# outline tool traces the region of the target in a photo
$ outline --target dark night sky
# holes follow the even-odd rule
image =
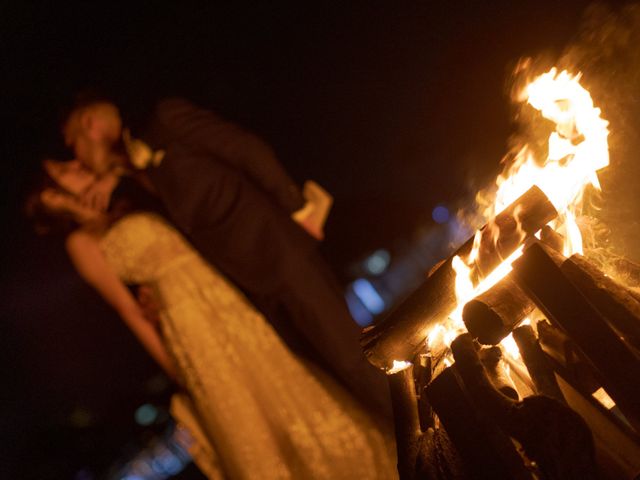
[[[57,120],[60,110],[78,89],[96,85],[117,99],[131,118],[139,117],[154,100],[167,95],[182,94],[254,130],[270,142],[296,180],[315,179],[334,194],[336,202],[328,226],[324,252],[340,275],[349,261],[377,247],[394,248],[421,226],[431,226],[430,212],[437,203],[454,204],[486,184],[497,172],[511,127],[505,85],[509,70],[520,56],[560,50],[575,33],[587,1],[534,2],[494,1],[428,2],[258,2],[254,5],[205,1],[199,6],[174,1],[172,6],[98,3],[46,2],[3,2],[0,8],[1,41],[2,117],[6,149],[2,156],[3,257],[0,289],[3,384],[0,429],[11,444],[14,461],[47,462],[43,438],[61,438],[56,452],[67,457],[71,469],[93,460],[79,446],[81,433],[63,430],[64,420],[78,404],[95,413],[95,428],[104,430],[100,443],[82,447],[108,452],[131,419],[130,410],[144,395],[139,382],[155,370],[108,309],[73,274],[58,243],[33,237],[19,213],[20,197],[43,155],[65,156],[58,137]]]

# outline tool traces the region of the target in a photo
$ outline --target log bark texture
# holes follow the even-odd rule
[[[398,461],[398,469],[400,480],[414,480],[416,472],[416,461],[420,444],[421,433],[413,373],[413,366],[409,366],[401,371],[387,375],[390,391],[391,401],[394,417],[395,432]]]
[[[422,480],[447,480],[456,479],[463,480],[473,478],[466,474],[460,457],[456,449],[443,428],[428,428],[424,433],[421,438],[420,450],[418,454],[416,469],[416,478]]]
[[[585,395],[577,389],[566,379],[559,375],[557,379],[560,388],[570,407],[582,417],[589,426],[593,433],[596,450],[596,457],[602,479],[609,480],[633,480],[640,477],[640,438],[623,425],[590,395]]]
[[[478,351],[478,355],[487,375],[494,387],[504,395],[514,400],[518,400],[519,396],[518,392],[513,382],[507,373],[503,359],[503,352],[499,346],[494,346],[487,348],[483,348]]]
[[[518,347],[523,360],[536,389],[536,393],[548,396],[564,403],[565,400],[558,386],[553,369],[545,354],[542,350],[538,342],[533,328],[529,325],[524,325],[516,328],[513,332],[513,337]]]
[[[427,395],[448,435],[455,446],[463,462],[466,474],[465,478],[494,480],[531,479],[531,475],[526,469],[510,438],[481,411],[477,409],[468,394],[456,366],[447,368],[436,377],[427,388]]]
[[[463,309],[462,316],[468,331],[481,343],[487,345],[496,345],[504,338],[535,309],[535,304],[520,288],[515,280],[513,273],[509,273],[503,279],[486,291],[467,303]],[[566,259],[561,254],[563,246],[564,238],[547,225],[542,228],[540,242],[548,253],[559,263]],[[531,242],[539,242],[534,238],[530,238]]]
[[[414,374],[416,386],[418,409],[421,430],[426,433],[429,428],[435,428],[434,413],[427,396],[425,390],[427,386],[431,381],[433,377],[433,366],[432,362],[433,358],[430,354],[420,354],[416,357],[418,361],[414,364]]]
[[[520,442],[528,458],[535,461],[542,473],[542,478],[564,480],[570,479],[583,480],[596,478],[593,441],[589,429],[581,418],[565,405],[553,399],[543,396],[530,396],[518,403],[502,394],[493,387],[481,363],[473,344],[473,340],[470,334],[462,334],[453,341],[451,347],[457,367],[465,387],[477,408],[495,422],[506,433]]]
[[[547,225],[546,225],[541,229],[540,238],[541,242],[547,245],[551,248],[559,253],[563,253],[564,241],[565,241],[564,237]]]
[[[385,369],[389,368],[395,360],[411,360],[423,343],[430,329],[436,324],[446,318],[456,306],[455,283],[455,272],[452,267],[452,261],[455,256],[467,258],[473,247],[474,239],[471,238],[436,268],[426,281],[379,324],[363,332],[361,342],[366,356],[373,365]],[[548,222],[557,216],[556,210],[541,190],[534,186],[482,228],[480,246],[476,265],[472,271],[472,276],[476,281],[489,273],[515,250],[528,235],[532,235]]]
[[[541,348],[549,360],[553,364],[553,368],[556,372],[561,371],[563,375],[571,380],[574,386],[576,386],[583,392],[589,395],[598,390],[602,386],[595,376],[593,367],[585,357],[575,343],[569,338],[565,332],[561,330],[556,326],[551,325],[547,320],[542,320],[537,323],[538,335],[538,342]]]
[[[627,288],[619,284],[580,255],[575,254],[562,264],[561,270],[581,292],[609,321],[612,327],[631,345],[640,352],[640,303],[629,292]]]
[[[469,332],[481,343],[487,345],[496,345],[504,338],[522,321],[534,310],[535,306],[529,298],[518,286],[510,273],[498,283],[466,304],[462,313],[463,320]]]
[[[534,244],[524,251],[523,256],[514,262],[514,271],[520,285],[532,298],[540,310],[544,312],[550,320],[564,329],[591,362],[598,379],[636,430],[640,430],[640,361],[633,350],[627,345],[609,325],[608,321],[566,277],[540,245]]]

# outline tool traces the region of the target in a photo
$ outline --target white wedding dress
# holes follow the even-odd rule
[[[220,274],[203,260],[176,230],[161,217],[150,213],[133,213],[122,218],[112,226],[100,242],[108,262],[126,283],[152,285],[161,303],[161,330],[167,348],[175,359],[188,394],[174,397],[172,411],[179,423],[189,429],[195,441],[192,453],[197,464],[209,478],[244,479],[377,479],[384,480],[396,478],[395,451],[391,434],[385,433],[348,393],[331,378],[306,363],[290,351],[260,313]]]

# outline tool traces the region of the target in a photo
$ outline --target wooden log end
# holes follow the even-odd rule
[[[474,299],[467,303],[463,309],[463,320],[467,329],[472,336],[477,339],[479,343],[486,345],[496,345],[505,337],[509,334],[500,317],[485,302]]]

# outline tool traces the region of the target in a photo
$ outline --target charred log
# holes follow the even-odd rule
[[[537,323],[538,337],[538,342],[541,348],[553,365],[554,371],[559,371],[584,393],[591,394],[597,390],[602,386],[599,381],[595,378],[593,368],[574,342],[560,329],[552,325],[547,320],[543,320]]]
[[[511,399],[518,400],[519,396],[514,384],[507,372],[503,360],[503,354],[499,345],[487,348],[483,348],[478,351],[478,355],[487,375],[494,387],[503,394]]]
[[[413,368],[416,392],[420,392],[432,379],[433,368],[432,367],[432,357],[430,353],[420,353],[414,357]]]
[[[505,278],[488,290],[467,303],[464,308],[462,314],[465,325],[470,333],[481,343],[487,345],[496,345],[511,332],[514,328],[532,312],[535,306],[529,298],[517,285],[512,278],[510,273]]]
[[[518,402],[507,397],[494,388],[485,371],[474,347],[472,337],[468,334],[461,334],[451,345],[457,368],[468,392],[478,409],[494,421],[508,434],[520,442],[528,458],[535,461],[546,479],[581,479],[596,478],[593,442],[591,433],[585,423],[575,412],[556,400],[543,396],[532,396]]]
[[[495,285],[466,304],[462,313],[464,323],[470,333],[481,343],[487,345],[496,345],[503,339],[536,308],[531,300],[519,287],[511,272]],[[546,250],[557,262],[561,262],[565,259],[561,254],[564,240],[562,236],[557,233],[546,224],[541,231],[541,242]],[[538,241],[532,238],[531,241]]]
[[[602,271],[579,255],[573,255],[561,265],[561,270],[566,276],[597,309],[609,320],[611,325],[631,346],[640,352],[640,303],[629,292],[626,288],[607,276]]]
[[[626,424],[621,422],[590,395],[586,395],[578,389],[568,380],[559,375],[558,382],[560,388],[570,407],[582,417],[593,432],[596,451],[596,458],[602,478],[610,480],[630,480],[640,478],[640,438],[630,430]]]
[[[541,230],[540,235],[540,240],[545,244],[555,251],[562,253],[565,239],[565,238],[546,224]]]
[[[566,331],[593,365],[598,379],[617,404],[631,424],[640,432],[640,362],[637,356],[609,325],[606,319],[580,292],[566,277],[560,269],[539,245],[534,244],[524,251],[523,256],[514,262],[514,272],[521,286],[530,296],[539,308],[556,324]]]
[[[398,470],[400,479],[445,480],[453,478],[465,478],[460,458],[452,443],[443,429],[430,426],[422,433],[418,416],[414,383],[415,377],[420,377],[420,373],[414,377],[411,366],[403,370],[388,375],[393,410],[395,421],[395,431],[398,461]]]
[[[486,414],[475,407],[474,401],[468,394],[456,366],[447,368],[434,379],[427,388],[427,394],[441,422],[459,454],[464,465],[467,478],[500,480],[498,479],[532,479],[531,475],[526,469],[521,458],[510,439]]]
[[[532,327],[529,325],[524,325],[516,328],[513,332],[513,337],[519,349],[522,359],[525,364],[536,389],[536,393],[548,396],[564,403],[565,400],[558,386],[553,369],[547,357],[542,350],[538,342]]]
[[[452,442],[444,429],[440,428],[435,429],[429,428],[425,432],[421,438],[420,450],[418,456],[416,467],[416,478],[423,480],[443,480],[472,478],[466,474],[459,455]]]
[[[412,364],[405,369],[387,375],[390,390],[394,421],[399,475],[401,480],[411,480],[415,478],[416,470],[416,461],[420,443],[421,432],[416,398]]]
[[[452,267],[452,261],[455,256],[467,257],[472,249],[475,239],[471,238],[446,260],[437,267],[426,281],[382,322],[374,327],[363,332],[361,343],[368,359],[372,364],[381,368],[389,368],[394,360],[410,360],[419,349],[431,327],[443,320],[456,307],[455,284],[455,273]],[[541,190],[534,186],[481,229],[480,247],[476,264],[471,274],[476,281],[491,272],[498,264],[518,247],[527,235],[532,235],[557,215],[556,210]]]
[[[423,432],[427,432],[429,428],[435,428],[434,413],[425,391],[427,386],[433,378],[433,357],[429,354],[419,354],[416,362],[414,365],[417,399],[420,427]]]

